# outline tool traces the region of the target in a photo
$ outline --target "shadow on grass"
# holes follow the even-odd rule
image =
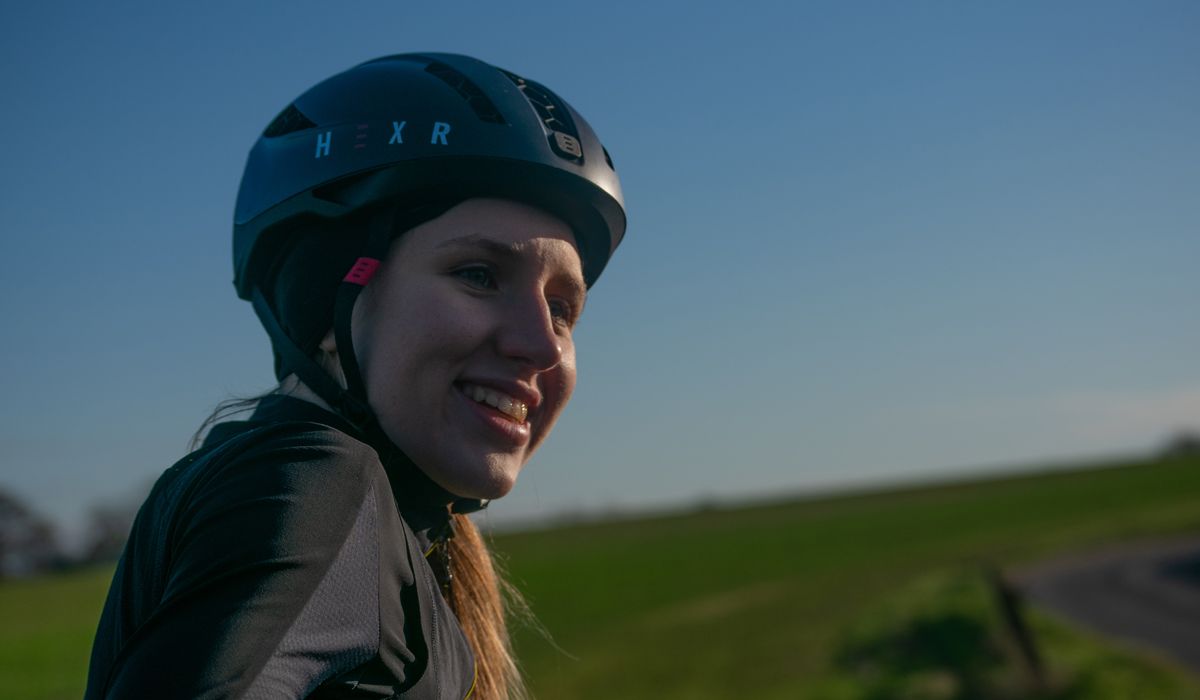
[[[1013,638],[987,577],[969,572],[944,572],[902,588],[883,605],[864,612],[839,643],[831,659],[841,680],[837,697],[858,700],[1102,700],[1121,698],[1158,699],[1192,697],[1152,664],[1090,640],[1038,614],[1029,615],[1034,637],[1050,661],[1046,677],[1032,671]]]
[[[881,700],[911,696],[965,699],[986,697],[992,677],[1005,666],[1005,657],[990,638],[989,630],[977,619],[962,613],[950,612],[945,614],[918,617],[897,628],[881,630],[875,635],[846,642],[834,659],[838,666],[869,682],[863,700]]]

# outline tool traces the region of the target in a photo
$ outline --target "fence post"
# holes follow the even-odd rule
[[[1033,637],[1024,619],[1021,608],[1022,598],[1020,593],[1003,575],[996,567],[988,566],[984,570],[1008,633],[1015,642],[1028,675],[1034,688],[1042,691],[1045,687],[1045,669]]]

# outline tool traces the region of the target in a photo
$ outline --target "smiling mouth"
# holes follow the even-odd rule
[[[528,415],[528,406],[521,401],[497,390],[465,382],[460,384],[460,389],[465,396],[479,403],[492,407],[516,423],[524,423]]]

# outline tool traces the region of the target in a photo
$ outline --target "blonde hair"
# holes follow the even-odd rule
[[[532,615],[522,596],[503,576],[477,526],[466,515],[456,514],[454,518],[455,536],[449,540],[452,578],[448,598],[476,658],[476,677],[471,700],[525,700],[529,696],[514,655],[508,628],[509,619],[524,620]]]

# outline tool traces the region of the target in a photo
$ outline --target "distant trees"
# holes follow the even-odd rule
[[[95,563],[115,560],[120,556],[129,534],[138,509],[139,502],[124,502],[98,505],[92,509],[89,516],[86,543],[81,554],[82,563]]]
[[[1162,452],[1163,456],[1169,458],[1177,458],[1192,457],[1200,455],[1200,432],[1184,430],[1177,433],[1168,440]]]
[[[135,488],[128,490],[124,495],[101,502],[92,507],[89,513],[82,545],[78,552],[77,563],[85,565],[115,561],[121,554],[141,505],[150,491],[154,482],[148,481]]]
[[[0,579],[33,575],[45,571],[114,561],[120,556],[144,494],[142,490],[126,498],[99,504],[91,509],[81,543],[65,552],[53,523],[31,507],[18,495],[0,486]]]
[[[30,508],[16,495],[0,487],[0,578],[32,574],[59,565],[64,559],[58,542],[55,530],[51,522]]]

